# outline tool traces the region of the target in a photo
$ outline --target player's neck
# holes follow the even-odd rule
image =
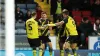
[[[34,19],[37,17],[33,16],[31,17]]]

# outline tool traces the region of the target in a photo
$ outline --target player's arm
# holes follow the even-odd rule
[[[47,26],[58,26],[64,24],[64,21],[62,21],[57,23],[51,24],[47,24]]]
[[[42,30],[43,29],[45,28],[43,27],[38,27],[38,29]]]
[[[68,19],[65,19],[57,23],[51,24],[46,24],[49,26],[58,26],[68,22]]]
[[[40,30],[44,30],[45,28],[46,27],[48,26],[44,25],[45,26],[38,25],[38,29]]]
[[[38,29],[43,30],[47,27],[49,26],[46,25],[42,25],[44,26],[38,25],[39,26]]]
[[[50,26],[49,29],[51,31],[53,29],[52,26]],[[52,22],[50,22],[50,24],[54,23]]]

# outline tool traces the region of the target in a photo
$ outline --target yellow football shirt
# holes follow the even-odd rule
[[[35,18],[31,18],[27,20],[26,23],[26,27],[27,37],[31,39],[34,39],[39,38],[38,31],[38,22],[33,19]]]
[[[76,25],[74,19],[72,17],[68,16],[68,22],[66,23],[66,27],[69,33],[69,35],[73,36],[74,35],[78,35],[77,28],[76,30]]]

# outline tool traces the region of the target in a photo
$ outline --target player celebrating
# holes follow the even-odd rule
[[[60,56],[64,56],[64,49],[67,48],[68,48],[68,43],[65,47],[64,45],[66,44],[64,44],[68,36],[68,31],[65,31],[65,27],[66,23],[65,23],[61,25],[56,27],[58,32],[57,33],[58,38],[59,42],[60,52]],[[62,15],[60,15],[56,18],[58,18],[58,22],[62,21],[63,19]],[[65,11],[64,9],[63,11]],[[64,47],[63,48],[63,46],[64,46]]]
[[[67,30],[69,34],[69,38],[65,41],[68,42],[71,44],[71,48],[73,52],[74,56],[76,56],[76,52],[75,52],[77,47],[77,43],[78,33],[77,31],[75,22],[73,18],[69,16],[69,11],[67,10],[62,13],[63,15],[64,20],[63,18],[63,20],[57,23],[53,24],[46,24],[49,26],[56,26],[63,25],[65,23],[66,24],[65,27],[65,32]],[[68,54],[68,56],[70,56],[69,49],[67,47],[65,50]]]
[[[43,50],[45,50],[46,46],[45,48],[45,44],[48,44],[50,48],[49,47],[50,56],[52,56],[52,44],[50,38],[49,40],[49,35],[48,30],[52,28],[51,27],[47,28],[49,27],[45,27],[45,29],[40,30],[41,34],[40,35],[40,39],[42,42],[40,53],[39,55],[42,56],[44,52]],[[50,22],[51,21],[47,19],[47,15],[46,12],[42,12],[41,19],[38,21],[40,22],[38,22],[40,27],[44,25],[52,23]]]
[[[32,12],[32,18],[28,19],[26,22],[26,27],[27,37],[29,38],[27,38],[31,48],[33,49],[33,55],[36,56],[37,53],[36,52],[37,47],[41,46],[40,45],[40,41],[38,31],[38,29],[43,29],[45,27],[38,27],[38,22],[35,21],[36,16],[36,12]]]

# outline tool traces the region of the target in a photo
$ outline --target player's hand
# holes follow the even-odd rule
[[[56,26],[56,24],[47,24],[47,26]]]
[[[46,29],[44,28],[46,27],[41,27],[42,30]]]

